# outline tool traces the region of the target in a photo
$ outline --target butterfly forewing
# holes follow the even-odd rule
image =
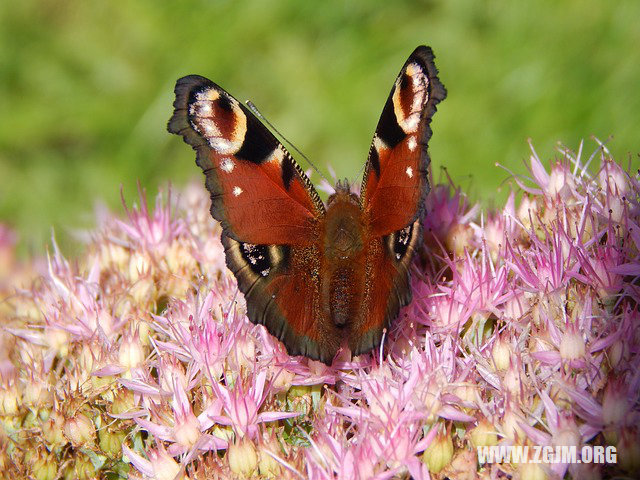
[[[438,103],[446,97],[446,91],[437,76],[437,70],[433,62],[434,56],[430,48],[421,46],[412,53],[398,75],[383,109],[370,149],[363,180],[361,201],[372,235],[386,235],[408,226],[421,214],[425,197],[429,190],[428,177],[428,168],[430,161],[427,151],[427,144],[431,136],[430,122]]]
[[[220,87],[204,77],[192,75],[178,79],[175,90],[174,114],[169,122],[168,131],[181,135],[197,152],[197,162],[206,175],[206,184],[212,199],[211,213],[222,225],[228,235],[240,241],[255,244],[306,244],[315,240],[318,221],[324,213],[324,205],[309,180],[291,156],[266,127],[240,103]]]

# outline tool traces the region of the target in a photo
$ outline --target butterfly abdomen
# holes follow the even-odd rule
[[[348,325],[349,321],[359,315],[362,303],[365,279],[364,245],[365,235],[361,209],[357,198],[339,184],[336,188],[336,193],[330,197],[327,208],[325,228],[323,234],[324,264],[323,297],[324,311],[334,325],[338,327],[344,327]]]

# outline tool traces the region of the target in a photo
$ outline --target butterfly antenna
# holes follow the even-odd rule
[[[285,143],[289,146],[303,158],[319,176],[330,184],[332,183],[328,181],[325,175],[323,175],[301,150],[300,150],[281,133],[259,110],[254,103],[247,99],[246,104],[251,111],[255,115],[259,118],[265,123],[283,139]]]

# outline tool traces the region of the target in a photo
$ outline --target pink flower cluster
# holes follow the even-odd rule
[[[171,196],[148,210],[144,194],[123,220],[105,215],[83,255],[69,262],[55,246],[45,262],[25,265],[12,259],[13,234],[0,228],[0,258],[9,259],[0,271],[0,468],[12,478],[130,478],[169,479],[262,478],[323,479],[452,478],[592,479],[640,473],[640,174],[622,169],[601,144],[586,161],[581,146],[577,153],[561,148],[561,156],[547,171],[532,148],[529,178],[514,177],[515,186],[503,209],[488,212],[469,204],[461,190],[438,184],[429,195],[424,248],[412,270],[413,302],[402,310],[379,351],[353,358],[345,351],[329,366],[305,358],[289,356],[278,341],[246,319],[246,304],[225,264],[219,226],[208,215],[208,198],[200,185],[187,187],[177,200]],[[510,463],[479,465],[475,452],[479,445],[582,445],[615,445],[618,453],[616,465]]]

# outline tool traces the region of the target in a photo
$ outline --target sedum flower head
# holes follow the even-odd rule
[[[426,205],[424,251],[413,267],[413,302],[402,310],[377,351],[353,358],[344,350],[331,366],[290,355],[264,328],[248,322],[244,300],[225,264],[219,225],[208,215],[209,201],[200,184],[188,185],[180,195],[159,196],[151,209],[142,191],[136,206],[126,207],[124,217],[104,213],[83,254],[69,261],[54,244],[47,258],[20,263],[13,253],[16,235],[0,224],[0,411],[0,464],[13,478],[278,478],[347,479],[390,478],[540,478],[634,476],[638,470],[640,327],[640,177],[616,164],[601,143],[589,158],[561,146],[559,158],[546,167],[531,147],[528,177],[515,177],[512,192],[503,207],[486,212],[451,185],[435,185]],[[554,464],[549,466],[476,465],[475,446],[504,445],[616,445],[620,463],[607,466]]]

